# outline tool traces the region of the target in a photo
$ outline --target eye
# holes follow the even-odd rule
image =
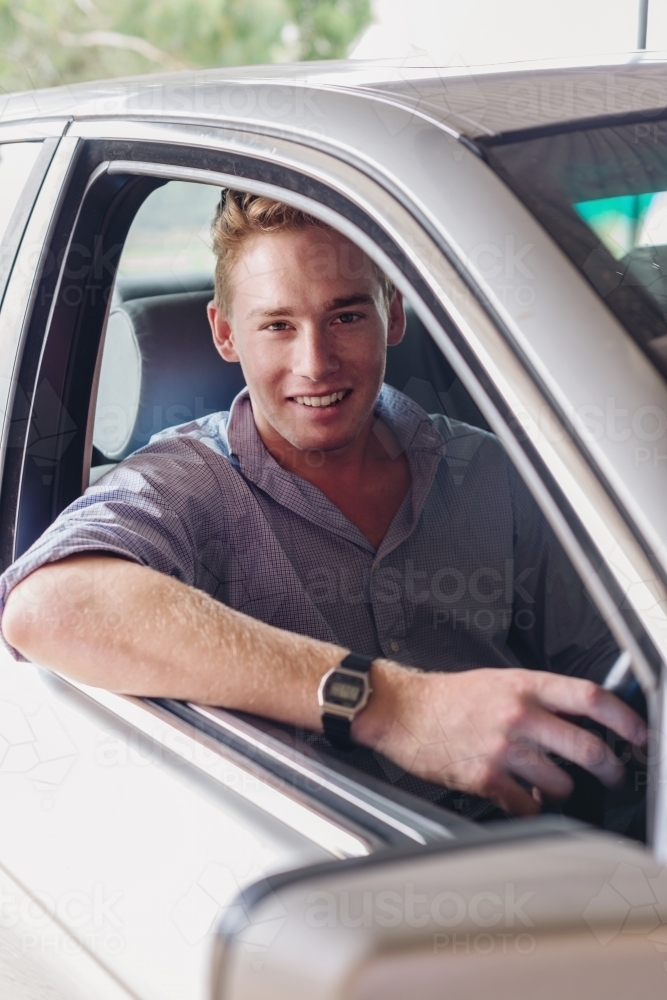
[[[284,321],[276,321],[268,325],[267,329],[271,331],[278,332],[284,331],[288,328],[288,324]]]
[[[339,322],[346,325],[353,323],[357,320],[363,318],[362,314],[353,312],[347,312],[338,315],[334,322]]]

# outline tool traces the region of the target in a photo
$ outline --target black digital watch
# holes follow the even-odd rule
[[[355,717],[366,705],[372,692],[369,675],[374,658],[351,653],[322,677],[318,692],[318,700],[322,710],[322,721],[324,732],[332,744],[339,749],[350,749],[353,745],[351,738],[351,724]]]

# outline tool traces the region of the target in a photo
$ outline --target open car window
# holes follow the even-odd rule
[[[162,430],[228,408],[245,383],[239,366],[223,362],[213,347],[205,306],[213,297],[214,256],[211,249],[210,224],[222,191],[210,185],[172,181],[150,194],[135,216],[121,254],[105,334],[94,423],[91,483]],[[441,413],[486,429],[486,421],[408,303],[408,329],[403,342],[388,351],[386,381],[431,413]]]
[[[205,309],[213,294],[213,260],[208,227],[222,191],[209,185],[170,181],[149,194],[134,218],[120,257],[101,359],[93,438],[92,484],[161,432],[228,409],[245,382],[239,365],[223,361],[214,349]],[[435,669],[438,656],[462,669],[456,651],[478,646],[480,665],[488,665],[489,637],[506,626],[508,664],[586,674],[586,653],[577,649],[569,613],[586,617],[601,654],[589,675],[600,681],[623,656],[596,613],[583,585],[554,537],[550,537],[552,565],[561,564],[547,586],[548,600],[529,584],[552,571],[545,565],[496,566],[490,552],[467,559],[465,575],[456,565],[454,534],[471,531],[464,516],[443,504],[439,523],[432,523],[432,548],[439,553],[424,566],[392,565],[396,609],[409,618],[400,640],[390,639],[384,652],[408,666]],[[371,791],[390,793],[400,801],[417,802],[430,818],[440,805],[470,818],[486,820],[504,815],[489,803],[413,777],[371,750],[338,751],[321,735],[222,710],[172,704],[169,710],[225,739],[252,740],[252,730],[263,735],[266,745],[336,771],[343,780],[362,781]],[[449,471],[458,487],[465,479],[467,467],[481,458],[488,424],[408,301],[407,330],[402,344],[389,348],[385,380],[429,413],[450,421],[462,440],[473,440],[471,453],[462,452]],[[323,616],[339,625],[354,616],[373,618],[372,599],[362,586],[343,587],[330,565],[324,574],[314,560],[299,567],[311,599]],[[620,832],[643,839],[645,771],[635,788],[597,798],[597,822]],[[591,803],[596,794],[585,783],[574,806],[592,819]],[[548,530],[529,500],[526,507],[537,523],[524,526],[527,534]],[[387,598],[374,611],[388,612]]]

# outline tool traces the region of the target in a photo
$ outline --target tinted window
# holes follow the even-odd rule
[[[493,146],[488,155],[495,166],[567,252],[633,336],[667,374],[667,122],[652,121],[614,127],[582,129]]]

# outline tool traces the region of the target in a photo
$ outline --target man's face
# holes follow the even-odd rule
[[[400,292],[396,294],[389,308],[384,301],[379,280],[369,258],[345,237],[328,228],[308,227],[297,231],[259,235],[248,241],[232,272],[232,297],[228,317],[213,304],[208,307],[216,347],[226,361],[240,361],[249,390],[256,425],[267,446],[279,448],[285,443],[301,451],[334,451],[349,446],[369,423],[384,374],[387,343],[398,344],[404,332],[405,320]]]

